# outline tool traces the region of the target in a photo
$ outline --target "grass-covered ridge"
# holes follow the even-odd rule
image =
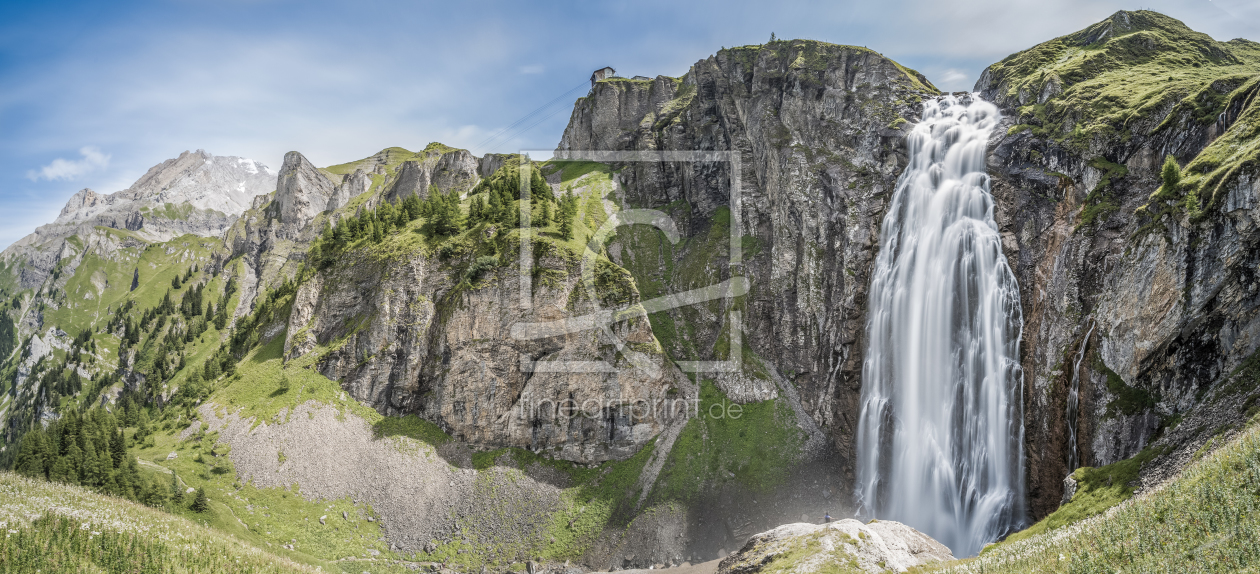
[[[1171,126],[1165,120],[1186,109],[1192,110],[1194,118],[1203,124],[1215,121],[1227,103],[1227,95],[1260,72],[1260,45],[1243,39],[1220,43],[1172,18],[1150,11],[1121,12],[1084,30],[1034,46],[990,66],[986,73],[998,94],[1018,110],[1021,124],[1013,129],[1024,129],[1084,148],[1097,136],[1131,138],[1137,120],[1149,118],[1159,120],[1141,129],[1163,129]]]
[[[1201,207],[1205,210],[1218,205],[1223,201],[1222,189],[1236,178],[1239,173],[1246,169],[1255,169],[1260,161],[1260,74],[1221,98],[1223,113],[1231,117],[1232,124],[1224,133],[1210,144],[1185,166],[1179,195],[1187,199],[1186,209],[1192,213],[1198,211],[1191,202],[1202,202]]]
[[[1141,210],[1157,219],[1163,214],[1183,210],[1198,218],[1223,201],[1221,190],[1243,171],[1255,168],[1260,157],[1260,44],[1242,39],[1220,42],[1191,29],[1178,20],[1150,11],[1120,12],[1084,30],[1037,45],[990,66],[979,88],[994,90],[999,101],[1017,110],[1017,123],[1009,132],[1027,131],[1084,153],[1101,142],[1113,146],[1133,139],[1197,127],[1224,130],[1194,158],[1179,157],[1185,171],[1179,185],[1162,187]],[[1093,201],[1082,216],[1083,226],[1115,209],[1113,202]]]
[[[378,165],[384,166],[387,171],[391,171],[404,162],[422,160],[434,156],[460,150],[438,142],[432,142],[419,152],[413,152],[401,147],[390,147],[364,159],[326,167],[322,170],[335,175],[348,175],[359,169],[366,171],[371,171]]]
[[[887,59],[904,74],[903,84],[906,88],[933,94],[941,92],[924,75],[915,70],[906,67],[869,48],[856,46],[834,44],[815,40],[797,39],[795,40],[773,40],[765,44],[734,47],[721,49],[716,57],[730,59],[744,66],[745,71],[751,71],[754,64],[762,57],[787,59],[789,69],[797,71],[826,72],[831,66],[840,61],[841,52],[852,52],[867,53]]]

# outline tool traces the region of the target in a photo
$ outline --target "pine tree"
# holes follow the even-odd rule
[[[338,250],[344,249],[348,243],[350,239],[348,235],[346,225],[338,225],[334,230],[333,235],[334,245],[337,251]]]
[[[1187,213],[1193,218],[1198,218],[1202,213],[1201,200],[1197,190],[1197,188],[1192,188],[1185,197],[1184,202],[1184,207]]]
[[[576,213],[576,199],[570,190],[565,194],[561,200],[556,219],[557,227],[560,234],[565,240],[569,240],[573,238],[574,226],[574,221]]]
[[[550,200],[554,198],[550,187],[546,182],[539,169],[533,168],[529,170],[531,171],[530,185],[530,196],[532,200],[539,201]]]
[[[504,208],[503,203],[499,194],[492,190],[490,194],[488,207],[483,212],[483,217],[486,221],[498,223],[502,221]]]
[[[409,195],[404,202],[404,212],[406,213],[408,221],[414,221],[420,217],[421,213],[421,202],[418,195]]]
[[[118,481],[119,471],[115,470],[109,473],[101,489],[106,493],[115,496],[125,496]]]
[[[49,480],[58,482],[69,483],[72,473],[67,457],[57,457],[49,473]]]
[[[146,485],[146,494],[141,501],[152,507],[159,507],[164,505],[167,500],[167,489],[155,477],[145,481]]]
[[[541,208],[540,213],[534,226],[545,228],[550,226],[552,217],[551,207],[551,202],[544,199],[541,203]]]
[[[172,470],[171,475],[171,479],[169,487],[170,493],[170,499],[173,504],[178,505],[182,504],[183,500],[183,492],[179,484],[176,473]]]
[[[191,507],[192,510],[200,513],[208,510],[208,501],[203,487],[199,487],[196,491]]]
[[[83,459],[82,480],[83,484],[95,487],[100,485],[103,479],[100,473],[100,462],[95,448],[91,440],[88,440],[84,452]]]
[[[63,480],[69,484],[79,484],[81,477],[80,469],[82,469],[84,460],[83,452],[78,445],[76,441],[70,440],[67,449],[67,454],[60,459],[66,461],[67,472]]]
[[[483,198],[479,195],[473,197],[470,203],[468,221],[470,227],[483,221],[483,212],[485,207]]]
[[[135,498],[142,485],[137,463],[135,457],[131,456],[124,456],[124,463],[119,470],[119,486],[122,491],[123,496],[130,498]]]
[[[14,468],[18,473],[28,477],[47,478],[45,461],[47,457],[44,432],[42,428],[37,426],[23,436],[14,463]]]
[[[459,206],[460,202],[458,192],[453,190],[448,194],[439,194],[429,197],[434,198],[432,222],[433,233],[440,235],[452,235],[457,233],[463,228],[463,216]]]
[[[411,221],[408,210],[404,201],[404,205],[401,208],[397,210],[394,223],[397,228],[401,230],[406,228],[409,221]]]
[[[111,437],[110,444],[110,450],[113,464],[113,468],[118,469],[122,468],[127,457],[126,455],[125,436],[122,428],[116,428]]]

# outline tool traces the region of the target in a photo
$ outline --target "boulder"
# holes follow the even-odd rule
[[[851,518],[826,524],[793,523],[752,536],[741,550],[721,560],[717,574],[751,574],[765,570],[790,571],[799,574],[818,572],[905,572],[910,568],[936,562],[954,560],[949,548],[907,525],[892,521],[873,521],[867,525]]]

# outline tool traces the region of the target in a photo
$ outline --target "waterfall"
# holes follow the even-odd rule
[[[1095,325],[1092,322],[1075,357],[1074,364],[1067,402],[1066,417],[1069,438],[1068,473],[1072,472],[1080,465],[1077,441],[1080,377],[1079,372],[1080,366],[1085,354],[1089,338]]]
[[[1018,355],[1022,319],[1017,282],[1002,253],[985,166],[988,136],[1001,117],[996,107],[973,96],[943,97],[925,102],[923,119],[907,136],[909,163],[900,178],[881,228],[879,251],[871,284],[867,324],[868,348],[863,366],[861,407],[857,438],[857,500],[860,516],[898,520],[922,531],[951,548],[957,557],[975,555],[985,544],[1024,524],[1023,381]]]

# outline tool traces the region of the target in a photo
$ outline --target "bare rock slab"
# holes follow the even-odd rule
[[[891,521],[875,521],[866,525],[851,518],[826,524],[798,523],[783,525],[769,531],[752,536],[742,549],[722,560],[718,565],[717,574],[750,574],[772,569],[778,571],[786,570],[799,574],[818,572],[851,572],[855,573],[906,572],[909,568],[935,562],[955,560],[949,548],[926,535],[902,523]]]

